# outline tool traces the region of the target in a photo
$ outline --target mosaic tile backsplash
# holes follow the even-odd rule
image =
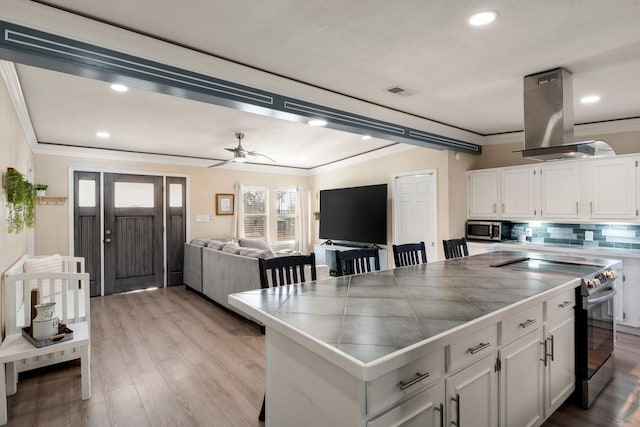
[[[599,247],[629,249],[640,249],[640,225],[606,224],[568,224],[546,223],[520,223],[512,222],[511,237],[514,241],[521,235],[525,235],[527,227],[532,229],[532,236],[525,239],[533,243],[545,243],[568,244],[586,247]],[[592,233],[592,241],[584,239]]]

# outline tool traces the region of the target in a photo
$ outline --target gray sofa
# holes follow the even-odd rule
[[[247,315],[237,310],[228,303],[228,295],[261,288],[258,261],[258,257],[268,257],[287,254],[286,252],[274,253],[270,250],[252,247],[238,246],[242,249],[233,251],[232,244],[223,245],[220,249],[219,240],[195,239],[185,244],[184,253],[184,281],[187,286],[203,294],[222,306],[243,316],[255,321]],[[329,278],[329,267],[325,265],[316,266],[318,280]],[[240,243],[248,243],[240,238]]]

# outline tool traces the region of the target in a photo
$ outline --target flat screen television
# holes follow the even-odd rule
[[[387,184],[374,185],[326,190],[320,190],[320,215],[319,238],[323,239],[372,244],[387,244]]]

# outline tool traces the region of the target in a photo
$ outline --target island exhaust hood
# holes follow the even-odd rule
[[[594,140],[575,142],[574,135],[573,100],[572,75],[565,69],[559,68],[552,70],[524,77],[524,100],[525,146],[524,150],[518,150],[524,157],[542,161],[554,160],[571,159],[601,155],[611,155],[615,154],[607,142]]]

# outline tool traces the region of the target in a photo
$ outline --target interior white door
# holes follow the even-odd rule
[[[395,183],[393,216],[394,220],[394,235],[393,239],[395,244],[411,243],[424,241],[427,251],[427,261],[434,261],[438,260],[437,242],[437,210],[436,206],[437,194],[437,182],[435,170],[430,172],[408,175],[396,176]]]

